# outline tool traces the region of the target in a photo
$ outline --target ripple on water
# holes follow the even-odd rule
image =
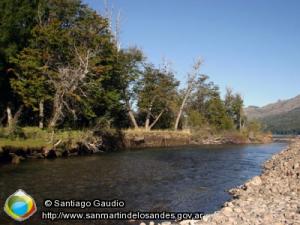
[[[17,166],[7,165],[0,167],[0,198],[5,199],[17,189],[23,189],[35,199],[39,206],[45,198],[54,199],[58,198],[63,199],[120,199],[126,201],[127,209],[150,211],[155,210],[178,211],[197,211],[210,213],[218,209],[226,201],[231,197],[225,191],[242,184],[248,179],[261,173],[261,164],[268,159],[275,153],[284,148],[285,144],[276,143],[267,145],[231,146],[191,147],[134,151],[128,151],[103,155],[96,155],[88,157],[76,157],[69,159],[59,159],[52,161],[45,160],[33,161],[28,161]],[[33,217],[32,223],[40,224],[39,217]],[[0,224],[11,224],[8,219],[1,220]],[[58,222],[57,224],[65,225],[69,223]]]

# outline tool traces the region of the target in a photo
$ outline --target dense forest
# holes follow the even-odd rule
[[[299,135],[300,133],[300,108],[297,108],[285,113],[279,115],[269,116],[265,118],[260,119],[260,121],[263,125],[263,129],[266,130],[270,131],[275,134],[284,135]]]
[[[119,43],[119,26],[117,18],[113,20],[105,14],[101,15],[78,0],[1,0],[0,5],[0,121],[3,126],[12,127],[37,126],[51,129],[64,128],[79,129],[97,126],[121,128],[166,129],[179,129],[190,128],[195,129],[208,128],[218,130],[233,130],[242,128],[246,121],[243,111],[243,100],[240,94],[234,93],[228,88],[225,98],[221,98],[219,88],[208,76],[201,73],[202,60],[196,59],[182,84],[175,77],[176,73],[167,62],[162,61],[161,65],[157,66],[148,61],[146,56],[138,47],[122,48]]]

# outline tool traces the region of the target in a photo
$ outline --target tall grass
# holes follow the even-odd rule
[[[125,129],[124,131],[125,135],[129,135],[129,136],[133,135],[135,136],[147,134],[156,135],[168,135],[166,134],[173,135],[191,135],[191,131],[189,129],[174,131],[176,130],[168,130],[164,129],[160,130],[158,129],[152,130],[148,130],[141,128],[137,129]]]
[[[0,128],[0,147],[13,147],[36,148],[40,148],[50,146],[57,141],[60,140],[63,142],[73,141],[71,142],[78,142],[86,137],[89,133],[88,131],[72,130],[60,130],[56,131],[44,130],[37,127],[25,127],[21,129],[22,135],[10,136],[8,128]]]

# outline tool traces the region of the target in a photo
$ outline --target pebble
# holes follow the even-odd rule
[[[300,225],[300,179],[298,178],[300,175],[300,139],[295,139],[288,148],[275,155],[265,163],[263,174],[255,177],[250,180],[244,185],[229,191],[235,198],[232,202],[225,203],[223,209],[211,215],[205,215],[202,221],[197,221],[193,224],[189,224],[191,221],[183,221],[179,223],[164,222],[160,225],[235,225],[259,225],[263,224],[272,225],[280,225],[291,224]]]

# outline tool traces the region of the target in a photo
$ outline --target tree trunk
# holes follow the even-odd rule
[[[197,76],[199,76],[199,71],[201,64],[202,66],[202,61],[203,60],[199,59],[197,60],[196,60],[193,66],[193,70],[192,71],[189,75],[188,82],[187,90],[185,94],[184,98],[181,105],[176,119],[174,127],[175,131],[179,128],[178,127],[183,111],[184,108],[187,100],[189,96],[193,90],[194,86],[195,88],[196,80]],[[204,80],[206,79],[205,77]]]
[[[154,125],[155,127],[155,125],[158,121],[164,112],[166,110],[162,110],[160,113],[153,122],[148,128],[150,131]]]
[[[242,129],[242,125],[243,127],[242,122],[242,107],[239,112],[239,116],[238,114],[239,118],[239,131],[243,130]]]
[[[130,102],[127,100],[126,99],[126,104],[128,112],[128,115],[132,125],[134,128],[135,129],[139,128],[133,112],[131,108]]]
[[[10,129],[13,125],[13,119],[12,112],[10,106],[7,106],[7,110],[6,108],[7,114],[7,124]]]
[[[135,118],[133,113],[132,110],[129,110],[128,113],[130,120],[135,130],[136,129],[138,128],[138,125]]]
[[[153,98],[148,109],[146,118],[145,123],[145,129],[147,130],[152,129],[148,126],[150,125],[150,120],[152,108],[153,104],[155,100],[155,98]]]
[[[56,126],[61,114],[61,109],[57,108],[57,109],[53,111],[53,114],[48,126],[50,127],[48,128],[55,128],[55,126]]]
[[[44,100],[41,100],[39,103],[39,128],[42,129],[44,128]]]
[[[191,86],[187,91],[181,105],[178,113],[177,116],[175,123],[174,129],[176,130],[174,131],[178,130],[179,121],[180,121],[182,114],[183,110],[189,95],[190,95],[191,90]]]
[[[62,112],[62,104],[60,100],[59,96],[55,96],[53,104],[53,108],[52,117],[48,125],[49,128],[56,128],[54,127],[58,124],[57,123],[61,116]]]
[[[53,115],[49,123],[48,127],[51,128],[55,128],[56,125],[59,118],[59,116],[60,112],[59,114],[56,110],[54,113],[53,111]]]
[[[145,129],[148,130],[149,129],[150,121],[151,111],[151,107],[150,110],[149,108],[146,116],[145,125]]]
[[[148,130],[149,129],[150,119],[150,113],[147,113],[145,124],[145,129]],[[148,115],[149,115],[149,116],[148,117]]]

